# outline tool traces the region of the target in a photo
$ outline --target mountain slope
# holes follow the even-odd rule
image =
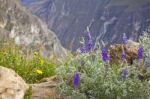
[[[17,45],[19,45],[25,48],[29,48],[33,50],[37,50],[41,52],[42,55],[47,56],[55,55],[59,57],[60,58],[64,57],[66,55],[66,51],[61,45],[58,39],[54,33],[48,29],[46,24],[41,21],[40,19],[35,16],[34,16],[23,7],[22,6],[18,0],[0,0],[0,36],[1,34],[0,40],[8,40],[13,39]],[[39,49],[41,50],[38,50]]]
[[[121,42],[121,38],[123,33],[126,33],[128,37],[134,38],[136,41],[139,36],[144,31],[150,32],[150,1],[148,0],[22,0],[24,5],[34,14],[38,16],[47,23],[49,28],[53,30],[55,32],[62,43],[64,47],[69,48],[71,44],[72,45],[74,50],[80,46],[79,43],[80,38],[88,25],[89,26],[92,33],[93,39],[94,41],[98,37],[100,42],[102,40],[106,43],[116,43]]]

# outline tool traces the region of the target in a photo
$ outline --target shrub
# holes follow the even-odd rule
[[[111,65],[110,66],[109,61],[104,61],[104,56],[107,56],[107,59],[109,59],[105,50],[105,53],[103,51],[102,53],[100,49],[94,52],[92,51],[80,54],[75,57],[71,57],[69,61],[66,62],[56,69],[56,72],[59,78],[60,79],[58,88],[60,89],[61,95],[62,95],[68,99],[149,99],[150,97],[149,86],[150,68],[149,66],[150,64],[146,64],[147,60],[139,59],[134,61],[132,65],[127,64],[121,65]],[[78,86],[74,86],[74,80],[75,80],[74,76],[78,71],[79,77],[79,84]],[[146,48],[150,48],[150,45],[146,44],[149,42],[144,43],[145,37],[141,38],[143,39],[140,39],[144,46],[148,46]],[[105,54],[106,55],[100,55],[101,53]],[[147,38],[147,40],[150,40],[150,38]],[[147,51],[143,54],[148,53]],[[143,52],[143,50],[142,51],[139,52]],[[139,54],[142,55],[142,53]]]

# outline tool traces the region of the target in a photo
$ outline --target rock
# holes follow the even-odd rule
[[[131,40],[130,39],[127,45],[119,44],[112,45],[109,49],[110,59],[110,64],[118,64],[127,63],[132,64],[133,62],[136,58],[137,53],[138,51],[139,45],[140,44]],[[126,59],[124,62],[121,58],[121,55],[123,51],[126,53]]]
[[[0,66],[0,99],[23,99],[23,97],[25,93],[28,89],[29,87],[23,79],[11,69],[10,69]]]
[[[60,95],[57,89],[57,77],[56,76],[52,76],[54,77],[46,78],[40,81],[40,83],[34,84],[32,86],[32,94],[31,99],[63,99]]]
[[[131,49],[136,49],[141,45],[139,43],[132,40],[128,40],[128,42],[126,46]]]
[[[63,48],[60,42],[56,36],[55,33],[48,29],[46,24],[40,20],[40,19],[33,15],[28,11],[20,4],[20,0],[0,0],[0,36],[1,34],[0,40],[9,41],[13,41],[19,46],[21,46],[22,50],[27,50],[27,48],[30,49],[40,52],[43,56],[52,57],[50,56],[55,56],[55,57],[60,59],[64,59],[67,54],[67,53],[66,49]]]

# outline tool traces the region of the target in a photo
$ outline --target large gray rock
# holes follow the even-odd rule
[[[93,37],[93,41],[94,40],[98,37],[100,39],[99,41],[103,40],[106,44],[106,42],[111,43],[120,43],[122,39],[122,35],[123,33],[127,33],[128,37],[130,37],[136,39],[140,36],[143,31],[147,31],[150,32],[150,0],[22,0],[24,5],[31,11],[45,21],[48,25],[50,29],[57,33],[58,37],[62,43],[67,49],[68,47],[73,45],[74,50],[75,49],[79,47],[79,41],[81,36],[83,36],[83,33],[87,26],[90,26],[91,33]]]
[[[52,76],[54,77],[46,78],[43,79],[43,81],[42,79],[40,83],[33,84],[32,87],[32,94],[31,99],[63,99],[60,95],[60,94],[57,88],[58,80],[56,76]]]
[[[48,29],[46,24],[41,21],[40,19],[35,16],[34,16],[21,5],[19,0],[0,0],[0,36],[0,41],[6,40],[9,41],[10,39],[14,40],[16,44],[22,46],[24,49],[29,48],[35,50],[40,50],[41,54],[45,56],[51,56],[53,55],[58,57],[59,58],[64,58],[66,55],[67,54],[65,49],[62,47],[60,42],[54,33]]]
[[[0,99],[23,99],[25,93],[28,89],[29,87],[24,80],[11,69],[10,69],[0,66]]]

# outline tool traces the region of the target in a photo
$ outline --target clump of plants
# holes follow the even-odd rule
[[[111,60],[110,56],[106,48],[105,47],[94,50],[94,48],[92,38],[89,31],[87,31],[86,34],[85,41],[81,47],[80,50],[80,54],[75,57],[71,57],[69,61],[66,62],[56,69],[56,72],[59,78],[59,85],[58,87],[60,90],[61,95],[65,97],[67,99],[149,99],[150,97],[150,93],[149,89],[150,83],[149,84],[150,72],[150,59],[148,56],[150,52],[150,50],[148,50],[150,46],[147,40],[150,40],[150,36],[146,35],[140,38],[140,45],[137,53],[136,58],[133,62],[133,64],[124,63],[120,64],[110,64],[110,60]],[[127,53],[123,52],[120,56],[123,61],[127,60],[126,59],[126,54]],[[129,42],[125,34],[123,37],[124,45],[125,45]]]
[[[0,43],[0,65],[8,68],[12,68],[14,70],[28,83],[33,83],[37,82],[43,78],[53,76],[51,75],[55,75],[55,63],[54,63],[48,59],[43,57],[36,51],[29,51],[29,49],[26,49],[26,53],[22,53],[18,45],[17,47],[13,42],[7,42],[5,41]]]

